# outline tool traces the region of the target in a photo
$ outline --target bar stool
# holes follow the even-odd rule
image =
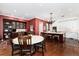
[[[55,35],[54,34],[53,39],[58,42],[59,40],[59,35]]]

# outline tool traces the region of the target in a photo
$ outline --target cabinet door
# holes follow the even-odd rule
[[[19,29],[20,27],[20,23],[18,21],[16,24],[17,27],[15,28]]]
[[[12,30],[12,23],[8,21],[5,21],[4,24],[4,32],[11,32]]]
[[[22,23],[22,29],[25,29],[25,23]]]
[[[16,29],[16,22],[12,22],[12,28],[15,29]]]
[[[25,29],[25,23],[21,22],[20,22],[19,26],[21,26],[18,28],[22,29]]]
[[[19,26],[19,28],[22,29],[22,23],[20,21]]]
[[[10,21],[4,21],[4,32],[3,33],[4,39],[7,39],[11,37],[12,27],[12,22]]]

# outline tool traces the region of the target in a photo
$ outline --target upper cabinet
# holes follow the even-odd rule
[[[11,35],[12,33],[17,31],[18,28],[19,30],[25,32],[26,30],[26,21],[21,19],[20,20],[17,18],[15,18],[13,17],[0,15],[0,38],[3,39],[7,39],[11,38]],[[19,32],[19,31],[18,30],[18,32]]]
[[[20,27],[19,28],[21,29],[25,29],[26,23],[21,22],[19,23]]]
[[[26,22],[19,22],[13,21],[12,24],[12,28],[15,29],[25,29],[26,25]]]
[[[25,22],[13,21],[8,20],[6,21],[4,20],[3,24],[4,24],[3,28],[4,28],[3,34],[4,33],[3,35],[5,39],[7,39],[11,37],[11,33],[14,32],[24,31],[26,31],[22,29],[25,29],[26,23]],[[16,30],[19,29],[18,31]]]

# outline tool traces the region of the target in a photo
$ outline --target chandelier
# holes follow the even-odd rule
[[[56,21],[51,19],[53,19],[52,15],[53,13],[51,11],[50,16],[49,24],[51,24],[55,22]]]

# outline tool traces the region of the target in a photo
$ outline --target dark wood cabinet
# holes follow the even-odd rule
[[[0,39],[4,39],[5,40],[11,38],[12,34],[12,32],[16,32],[17,28],[18,29],[22,30],[20,29],[26,30],[26,20],[21,19],[13,17],[8,16],[0,15]],[[20,23],[21,23],[21,24],[20,25]],[[24,32],[25,32],[25,31],[24,30]]]
[[[4,27],[3,25],[4,31],[3,32],[4,34],[3,35],[4,39],[8,39],[11,38],[12,32],[16,32],[16,29],[25,29],[26,24],[25,26],[26,23],[24,22],[12,21],[6,19],[3,21]]]

